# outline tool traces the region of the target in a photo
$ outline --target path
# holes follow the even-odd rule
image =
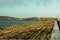
[[[56,20],[55,23],[52,33],[51,40],[60,40],[60,34],[57,22]]]

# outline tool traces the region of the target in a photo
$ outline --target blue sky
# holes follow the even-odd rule
[[[22,18],[23,17],[53,17],[60,16],[60,0],[0,0],[0,16],[7,16],[18,17]]]

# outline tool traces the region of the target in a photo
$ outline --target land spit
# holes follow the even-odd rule
[[[32,39],[36,40],[40,39],[38,40],[50,40],[51,38],[51,36],[54,25],[55,20],[54,19],[50,19],[50,20],[42,22],[38,22],[30,24],[17,25],[11,26],[1,27],[0,30],[0,40],[4,39],[5,40],[14,40],[12,39],[18,40],[16,39],[20,40],[24,40],[27,39],[25,40],[29,39],[34,40]]]

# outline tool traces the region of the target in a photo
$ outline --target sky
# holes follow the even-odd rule
[[[56,16],[60,17],[60,0],[0,0],[0,16],[6,16],[17,17],[21,18],[28,17],[56,17]]]

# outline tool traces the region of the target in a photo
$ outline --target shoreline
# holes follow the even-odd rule
[[[42,37],[41,40],[42,40],[42,38],[44,39],[44,38],[46,38],[46,36],[48,37],[49,40],[51,38],[52,30],[54,26],[54,19],[49,20],[45,22],[41,22],[41,23],[39,22],[39,23],[32,23],[32,24],[27,24],[20,27],[20,25],[10,26],[10,27],[7,27],[4,29],[3,30],[0,30],[0,31],[2,34],[0,34],[0,39],[6,38],[5,39],[8,39],[11,38],[11,39],[18,38],[19,40],[20,38],[25,38],[26,36],[27,38],[29,37],[33,39],[37,38],[35,36],[34,37],[32,36],[31,37],[27,35],[27,34],[31,35],[32,32],[32,35],[35,35],[39,37],[37,39],[41,37],[37,35],[42,35]],[[19,36],[20,37],[16,36],[17,35],[21,34],[22,37]],[[40,34],[40,32],[43,33],[43,35],[42,34]],[[46,32],[48,35],[46,35]],[[43,35],[46,35],[45,37]],[[16,37],[13,36],[16,36]],[[35,33],[37,33],[35,34]],[[25,34],[23,35],[23,34]],[[39,31],[38,31],[39,30]],[[22,33],[22,34],[21,33]],[[34,33],[34,34],[33,34]],[[2,35],[3,34],[3,35]],[[33,37],[33,38],[32,37]]]

